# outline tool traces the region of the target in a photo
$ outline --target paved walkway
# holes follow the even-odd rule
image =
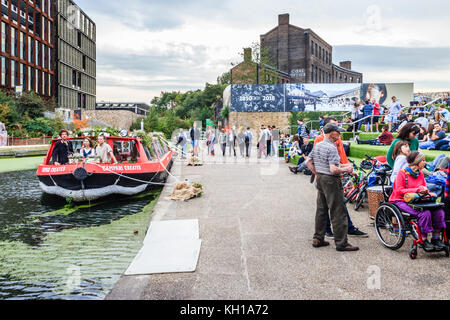
[[[425,299],[447,299],[450,291],[449,259],[440,254],[427,255],[420,251],[418,260],[412,261],[408,256],[411,240],[407,240],[402,249],[394,252],[383,247],[377,238],[366,210],[350,213],[356,226],[370,235],[368,239],[350,239],[351,244],[359,246],[361,250],[355,253],[341,253],[336,251],[334,243],[328,248],[313,249],[312,244],[314,224],[316,191],[306,176],[292,174],[283,161],[255,160],[229,159],[225,163],[221,155],[215,157],[215,162],[201,167],[189,167],[184,163],[176,162],[171,172],[179,178],[201,183],[205,190],[204,197],[186,202],[173,202],[163,198],[173,190],[165,188],[153,215],[153,220],[199,219],[200,237],[203,241],[197,270],[193,273],[122,277],[106,299],[172,299],[177,300],[222,299],[226,300],[259,299],[415,299],[419,296]],[[376,271],[380,272],[379,283],[376,276]]]

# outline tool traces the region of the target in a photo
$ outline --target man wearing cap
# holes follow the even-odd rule
[[[360,230],[354,225],[348,212],[347,208],[345,206],[348,219],[348,235],[354,237],[368,238],[368,234]],[[341,165],[346,165],[351,164],[347,157],[342,140],[341,138],[335,142],[340,158]],[[326,238],[333,238],[334,236],[331,227],[331,223],[328,215],[327,219]],[[329,117],[324,120],[324,125],[331,123],[337,125],[337,121],[334,117]],[[325,138],[324,134],[320,134],[322,135],[317,136],[314,142],[314,146],[323,141]],[[340,129],[341,132],[345,130]]]
[[[356,251],[360,249],[349,244],[347,236],[348,228],[348,222],[345,208],[342,183],[339,175],[346,173],[353,174],[353,169],[352,165],[340,165],[341,160],[335,143],[340,139],[340,129],[336,124],[328,123],[324,128],[324,140],[316,145],[310,154],[307,163],[308,168],[316,175],[318,193],[317,200],[317,206],[315,224],[315,233],[313,241],[313,247],[318,248],[327,246],[330,244],[324,240],[325,236],[328,211],[330,211],[331,220],[334,232],[334,238],[337,251]]]

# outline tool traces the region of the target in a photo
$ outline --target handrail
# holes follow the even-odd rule
[[[431,105],[432,104],[433,104],[437,101],[442,99],[445,97],[440,97],[438,98],[437,98],[426,104],[422,106],[418,106],[418,108],[425,108]],[[399,110],[402,110],[412,108],[414,108],[414,106],[410,106],[408,107],[404,107]]]

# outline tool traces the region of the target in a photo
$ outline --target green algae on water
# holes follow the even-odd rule
[[[109,224],[94,227],[70,229],[48,234],[42,244],[38,247],[32,247],[22,242],[6,241],[0,241],[0,275],[10,278],[19,279],[26,283],[32,284],[46,281],[51,282],[54,288],[53,295],[63,297],[78,292],[77,285],[81,282],[94,283],[101,288],[102,294],[106,295],[120,276],[126,269],[140,249],[147,230],[151,214],[158,199],[157,195],[154,200],[145,206],[140,213],[126,216]]]

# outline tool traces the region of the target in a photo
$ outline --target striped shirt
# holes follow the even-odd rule
[[[339,166],[341,161],[336,145],[330,140],[325,138],[323,141],[317,144],[309,155],[310,158],[313,159],[314,166],[317,173],[328,175],[333,175],[330,170],[330,165],[333,164]]]

